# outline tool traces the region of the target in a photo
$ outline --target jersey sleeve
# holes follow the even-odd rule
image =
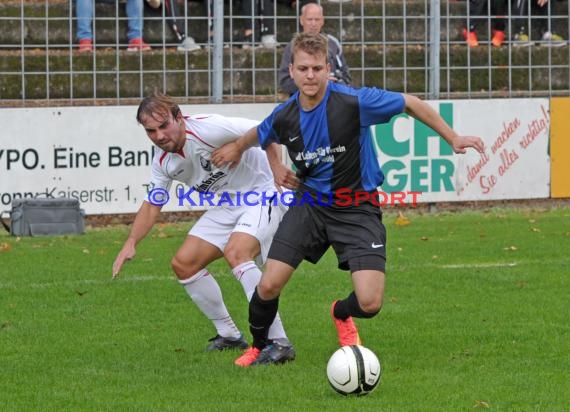
[[[259,124],[259,121],[245,118],[234,117],[230,117],[215,114],[211,115],[194,115],[189,118],[187,122],[187,134],[192,135],[199,141],[212,149],[218,148],[239,138],[249,130]]]
[[[155,189],[163,189],[169,191],[172,184],[172,179],[168,176],[166,174],[161,166],[161,157],[163,162],[164,160],[163,156],[165,152],[157,152],[154,158],[151,166],[149,191]],[[148,202],[150,201],[148,192],[144,199]]]
[[[358,96],[360,109],[361,125],[368,126],[388,122],[394,116],[403,112],[405,108],[405,101],[402,93],[394,92],[376,88],[362,88],[358,90]]]
[[[266,150],[265,149],[269,144],[274,143],[279,143],[278,137],[273,126],[276,112],[280,109],[281,105],[280,105],[265,119],[261,122],[257,128],[257,131],[259,143],[262,149]]]

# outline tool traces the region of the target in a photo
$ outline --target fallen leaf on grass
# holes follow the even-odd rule
[[[482,408],[489,409],[490,407],[489,403],[488,403],[485,401],[480,400],[476,400],[474,406],[472,407],[477,408]]]
[[[409,219],[405,217],[401,211],[399,213],[398,211],[398,216],[395,223],[396,225],[401,226],[409,225],[411,223]]]
[[[8,243],[0,243],[0,252],[6,252],[11,250],[11,245]]]
[[[540,229],[536,228],[535,228],[530,229],[534,232],[540,232]]]
[[[423,241],[427,241],[429,238],[425,236],[422,236],[420,239]]]
[[[515,246],[508,246],[510,247],[506,247],[502,250],[515,251],[517,250],[517,247]]]

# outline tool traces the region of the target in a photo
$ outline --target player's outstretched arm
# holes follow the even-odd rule
[[[453,149],[455,153],[465,153],[467,148],[472,148],[476,150],[480,153],[484,153],[484,145],[483,141],[480,137],[472,136],[458,136],[456,132],[450,128],[442,117],[432,108],[427,103],[412,95],[404,94],[405,104],[405,109],[406,113],[419,120],[430,127],[440,135]]]
[[[241,159],[243,152],[251,147],[258,146],[257,126],[247,131],[242,137],[232,142],[226,144],[215,150],[212,154],[211,161],[214,166],[218,168],[223,168],[227,166],[231,168],[235,167]]]
[[[144,238],[153,227],[161,210],[161,206],[156,206],[146,201],[144,201],[136,215],[130,233],[121,250],[115,259],[112,270],[112,277],[116,279],[124,263],[134,257],[136,253],[136,246],[140,240]]]

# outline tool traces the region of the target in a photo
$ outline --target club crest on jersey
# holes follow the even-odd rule
[[[202,168],[207,171],[211,171],[212,169],[210,160],[205,159],[204,157],[200,156],[200,163]]]

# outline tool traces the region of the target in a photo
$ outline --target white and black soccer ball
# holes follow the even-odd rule
[[[353,394],[362,396],[367,394],[374,390],[380,382],[381,372],[381,366],[378,358],[372,351],[365,347],[360,345],[352,345],[350,346],[344,346],[337,350],[330,358],[327,365],[327,376],[330,384],[334,390],[343,395],[348,395]]]

